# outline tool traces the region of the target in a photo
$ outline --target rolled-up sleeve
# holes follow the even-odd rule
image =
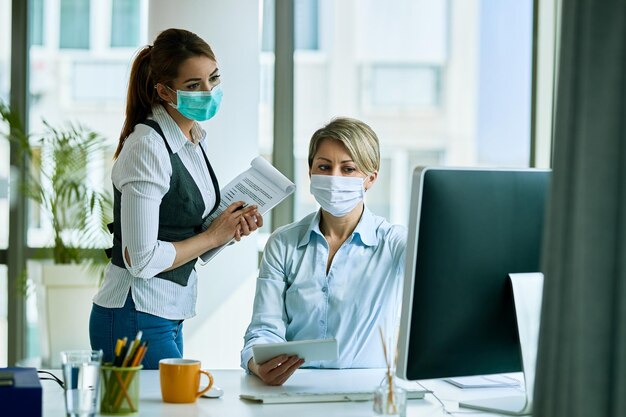
[[[167,151],[162,142],[154,140],[150,135],[125,145],[133,148],[120,155],[119,165],[122,169],[116,170],[113,179],[114,184],[121,192],[121,211],[122,249],[124,254],[127,248],[130,262],[123,256],[126,267],[132,276],[146,279],[151,278],[173,265],[176,253],[173,243],[158,241],[159,217],[160,204],[163,197],[169,189],[171,173],[171,165]]]
[[[268,241],[265,248],[259,274],[256,284],[256,289],[251,322],[244,337],[244,346],[241,352],[241,367],[249,373],[248,363],[252,356],[252,345],[263,343],[284,342],[286,330],[286,317],[284,303],[284,299],[286,287],[286,277],[284,269],[285,247],[276,236],[272,236]]]

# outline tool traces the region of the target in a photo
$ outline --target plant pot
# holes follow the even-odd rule
[[[60,368],[61,364],[60,352],[64,350],[90,349],[89,334],[89,318],[92,304],[92,300],[98,289],[98,278],[97,274],[78,264],[45,264],[36,262],[29,269],[29,273],[35,285],[36,290],[42,365],[43,367]]]

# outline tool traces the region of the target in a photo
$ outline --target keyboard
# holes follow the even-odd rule
[[[248,375],[242,376],[239,398],[246,400],[264,403],[294,403],[368,401],[373,400],[373,393],[384,378],[386,370],[378,368],[379,369],[353,369],[347,370],[325,369],[299,369],[281,386],[266,386],[257,376]],[[416,382],[398,380],[398,384],[407,391],[407,399],[421,399],[428,392]]]
[[[290,403],[304,403],[327,402],[367,401],[373,400],[373,392],[369,391],[333,392],[313,392],[307,391],[303,392],[293,391],[282,391],[282,392],[251,394],[240,394],[241,399],[269,404]],[[407,399],[423,399],[425,394],[430,391],[418,389],[407,390]]]

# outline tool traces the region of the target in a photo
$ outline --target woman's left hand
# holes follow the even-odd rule
[[[243,236],[247,236],[259,228],[263,226],[263,219],[262,215],[258,211],[257,206],[250,206],[244,208],[241,216],[239,225],[235,234],[235,240],[240,241]]]

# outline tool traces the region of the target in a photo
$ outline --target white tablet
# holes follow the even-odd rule
[[[252,350],[254,359],[257,364],[261,364],[277,356],[284,354],[291,356],[296,355],[307,362],[314,361],[323,361],[336,360],[338,356],[337,343],[336,339],[316,339],[312,340],[304,340],[276,343],[270,343],[253,345]]]

